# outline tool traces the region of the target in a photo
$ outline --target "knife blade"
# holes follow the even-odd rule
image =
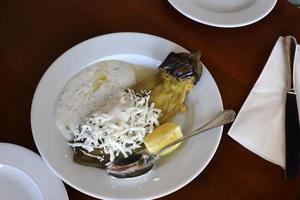
[[[299,160],[300,144],[300,133],[299,120],[297,104],[294,77],[295,61],[297,42],[295,38],[291,36],[287,36],[285,39],[285,47],[287,66],[288,77],[287,78],[287,83],[288,87],[286,99],[285,125],[286,150],[286,165],[285,174],[287,179],[290,179],[296,176],[297,174]]]

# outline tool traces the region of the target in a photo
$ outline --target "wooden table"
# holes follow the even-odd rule
[[[77,0],[36,1],[32,0],[16,1],[5,0],[0,2],[0,90],[2,94],[0,98],[1,111],[0,120],[1,131],[0,136],[0,141],[18,144],[38,152],[32,137],[30,123],[30,108],[33,95],[39,80],[49,65],[60,55],[65,51],[76,44],[92,37],[108,33],[126,31],[143,32],[160,36],[173,41],[190,50],[201,50],[204,62],[217,82],[222,96],[225,108],[232,108],[238,111],[262,70],[267,59],[278,36],[290,34],[296,36],[300,41],[300,10],[283,0],[279,0],[274,10],[265,18],[259,22],[242,28],[229,29],[215,28],[197,23],[185,17],[175,10],[167,1],[149,0],[87,0],[83,1]],[[213,159],[208,166],[198,177],[185,187],[163,199],[222,199],[300,199],[300,174],[295,180],[289,181],[285,180],[283,170],[279,167],[264,160],[249,151],[231,139],[226,133],[229,127],[226,127],[219,148]],[[70,199],[75,200],[94,199],[77,191],[66,185]]]

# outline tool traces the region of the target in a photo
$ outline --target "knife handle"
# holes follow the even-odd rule
[[[285,174],[287,179],[289,179],[293,178],[297,175],[299,159],[298,154],[299,156],[300,139],[298,110],[297,105],[296,95],[288,93],[287,95],[286,104],[285,128],[285,132],[286,154],[286,161]]]

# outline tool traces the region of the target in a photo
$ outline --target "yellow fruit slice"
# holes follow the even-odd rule
[[[161,125],[154,129],[151,133],[147,134],[144,140],[144,143],[149,153],[154,154],[158,153],[162,148],[174,141],[182,137],[184,137],[183,136],[180,128],[181,127],[174,123],[168,122]],[[174,151],[181,143],[179,143],[175,145],[168,148],[161,153],[160,156],[163,156],[168,154]]]

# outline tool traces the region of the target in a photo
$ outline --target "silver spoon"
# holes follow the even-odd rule
[[[215,117],[207,123],[201,127],[191,132],[183,137],[178,139],[167,145],[158,152],[154,154],[150,154],[146,148],[126,158],[121,159],[117,159],[109,164],[108,165],[106,171],[109,175],[118,178],[129,178],[138,176],[143,174],[151,170],[156,161],[159,159],[159,155],[164,151],[170,147],[183,141],[200,133],[212,128],[232,122],[235,118],[236,114],[233,110],[225,110],[220,113]]]

